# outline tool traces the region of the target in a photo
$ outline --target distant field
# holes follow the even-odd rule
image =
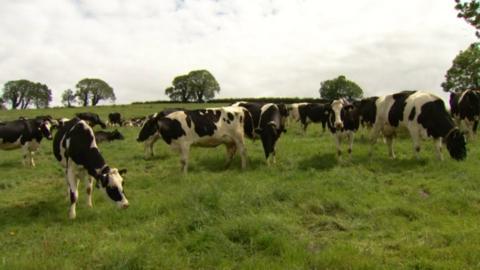
[[[150,160],[143,159],[143,145],[135,142],[139,128],[118,128],[127,137],[123,142],[101,143],[100,148],[110,166],[128,169],[125,187],[130,204],[130,209],[120,210],[99,190],[94,191],[94,209],[86,208],[85,184],[81,182],[76,221],[69,220],[65,181],[61,165],[53,158],[50,141],[44,141],[36,157],[37,168],[32,169],[21,166],[21,151],[0,151],[0,269],[344,269],[480,269],[480,146],[478,141],[469,144],[467,161],[457,162],[451,159],[445,150],[445,162],[436,161],[431,140],[424,142],[420,160],[414,160],[411,142],[407,137],[395,141],[398,160],[389,160],[385,144],[379,142],[372,160],[368,158],[367,131],[357,134],[351,162],[336,163],[334,142],[329,133],[321,134],[319,125],[310,125],[307,136],[300,135],[300,128],[296,124],[288,127],[288,131],[278,142],[277,165],[266,167],[260,141],[247,143],[249,161],[247,171],[241,171],[238,155],[228,170],[223,168],[225,149],[221,147],[211,149],[194,148],[190,156],[189,174],[185,176],[180,173],[179,157],[160,140],[156,146],[156,157]],[[117,111],[128,117],[144,115],[160,111],[162,107],[183,107],[169,104],[102,107],[92,109],[106,119],[108,112]],[[1,112],[0,120],[47,114],[57,117],[69,117],[85,108]]]

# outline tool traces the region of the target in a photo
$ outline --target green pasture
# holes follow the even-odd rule
[[[240,170],[240,157],[236,157],[230,168],[224,169],[225,148],[194,148],[190,153],[189,175],[181,175],[178,155],[170,150],[162,140],[156,144],[156,156],[148,161],[143,158],[143,145],[135,141],[139,128],[119,128],[126,140],[98,145],[110,166],[129,169],[125,181],[125,190],[131,206],[125,210],[118,209],[101,190],[94,190],[94,208],[86,207],[85,183],[81,183],[76,220],[68,220],[69,203],[63,170],[52,154],[51,141],[44,141],[35,158],[37,168],[23,167],[21,150],[0,152],[0,269],[480,269],[480,146],[478,141],[469,142],[467,160],[462,162],[453,161],[444,150],[445,162],[436,161],[432,141],[424,141],[420,160],[414,159],[410,138],[402,136],[394,143],[398,160],[389,160],[385,144],[379,142],[372,158],[368,157],[367,130],[357,133],[351,162],[345,157],[340,164],[335,157],[335,146],[330,134],[322,134],[319,125],[311,125],[306,136],[301,135],[299,125],[292,124],[278,142],[277,165],[266,166],[260,141],[247,141],[248,163],[246,171]],[[109,112],[117,111],[128,117],[145,115],[159,111],[164,107],[185,107],[180,105],[153,105],[110,106],[91,108],[105,119]],[[72,117],[75,112],[87,111],[83,108],[0,112],[0,121],[45,114],[57,117]]]

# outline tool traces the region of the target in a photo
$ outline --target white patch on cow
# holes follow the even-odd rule
[[[335,100],[331,103],[331,107],[334,113],[334,127],[338,129],[339,129],[343,128],[343,122],[341,118],[341,111],[344,105],[344,101],[340,99],[336,100]]]

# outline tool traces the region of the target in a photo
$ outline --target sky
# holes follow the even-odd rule
[[[340,1],[310,0],[103,0],[0,0],[0,86],[11,80],[26,79],[47,84],[53,93],[53,105],[59,105],[62,91],[75,88],[76,83],[84,78],[100,78],[112,86],[117,97],[116,104],[127,104],[134,101],[165,100],[164,89],[170,86],[174,77],[198,69],[207,69],[214,75],[221,87],[220,98],[233,97],[319,97],[320,82],[342,75],[355,82],[364,90],[365,96],[383,95],[406,89],[425,90],[447,98],[440,85],[455,56],[476,40],[474,28],[456,16],[453,0],[344,0]]]

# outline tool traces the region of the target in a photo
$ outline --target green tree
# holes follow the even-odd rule
[[[104,81],[100,79],[93,79],[85,78],[78,82],[76,86],[77,90],[75,95],[78,97],[78,102],[83,106],[88,106],[90,103],[93,107],[97,105],[99,101],[104,100],[108,100],[115,101],[116,98],[112,87],[111,87]]]
[[[172,86],[168,87],[165,91],[165,94],[173,101],[184,102],[188,102],[192,100],[193,96],[188,86],[188,75],[182,75],[175,77],[172,83]]]
[[[73,103],[75,103],[76,99],[77,98],[75,94],[71,89],[68,89],[64,91],[62,95],[62,101],[61,101],[64,106],[68,107],[72,107]]]
[[[343,74],[335,79],[323,81],[319,90],[321,97],[327,99],[336,99],[344,97],[355,98],[361,98],[363,95],[363,90],[354,82],[346,79],[346,78]]]
[[[188,87],[197,102],[203,102],[210,99],[214,98],[215,94],[220,92],[220,87],[218,83],[212,74],[207,70],[197,70],[191,71],[188,75]]]
[[[37,108],[41,108],[48,107],[51,100],[51,90],[45,84],[37,83],[32,82],[28,80],[17,80],[15,81],[10,81],[5,84],[4,87],[2,96],[3,100],[11,104],[12,109],[25,109],[29,107],[29,105],[34,104]]]
[[[220,87],[218,83],[214,77],[209,71],[205,70],[196,70],[192,71],[186,75],[180,75],[174,78],[171,86],[165,89],[165,93],[172,101],[185,102],[193,101],[202,102],[211,99],[220,91]]]
[[[480,38],[480,1],[478,0],[463,1],[459,0],[455,0],[456,4],[455,9],[459,12],[457,17],[462,18],[470,24],[477,30],[476,32],[476,36]]]
[[[480,89],[480,43],[474,43],[469,46],[468,50],[462,51],[457,55],[453,61],[452,65],[445,75],[445,81],[441,85],[444,91],[449,92],[461,92],[468,89]]]

